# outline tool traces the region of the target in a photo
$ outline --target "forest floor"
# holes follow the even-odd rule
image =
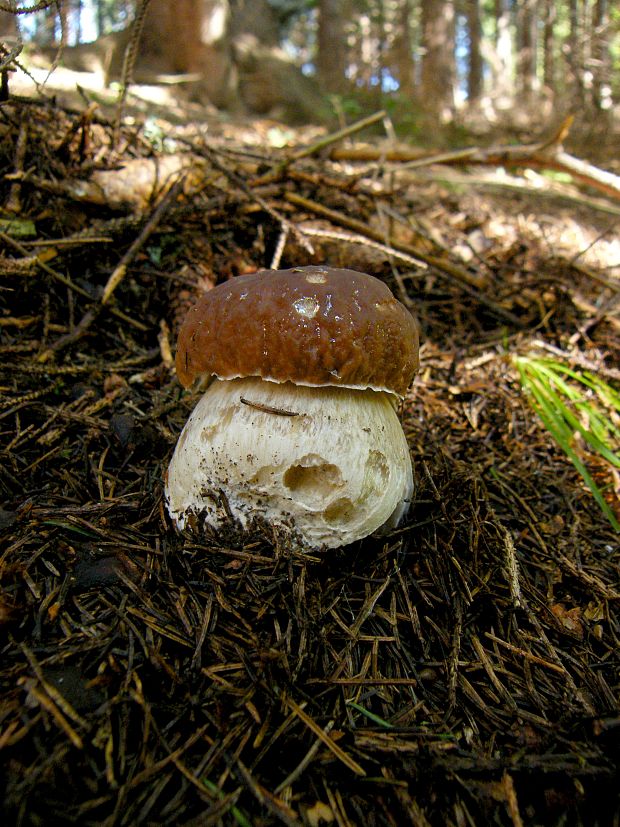
[[[523,167],[508,174],[487,166],[452,167],[389,161],[382,150],[374,160],[355,159],[363,133],[320,145],[320,129],[295,130],[275,122],[208,120],[200,128],[138,118],[117,128],[88,105],[70,110],[51,101],[11,99],[0,106],[3,213],[0,218],[0,806],[6,824],[417,825],[620,824],[620,546],[617,534],[572,463],[549,436],[521,385],[515,357],[552,358],[618,387],[620,378],[618,202]],[[371,538],[330,553],[294,554],[264,534],[239,541],[176,534],[163,503],[163,479],[176,439],[198,397],[177,384],[173,361],[175,337],[185,310],[202,291],[228,278],[259,269],[320,263],[362,270],[383,278],[420,321],[421,369],[400,410],[415,467],[416,497],[405,524],[386,538]],[[619,474],[576,437],[572,446],[589,470],[617,517]]]

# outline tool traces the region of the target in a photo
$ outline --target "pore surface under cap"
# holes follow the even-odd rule
[[[235,278],[210,290],[189,311],[179,334],[176,363],[179,380],[186,388],[200,375],[214,375],[222,379],[254,376],[277,382],[291,381],[297,384],[315,386],[330,385],[391,391],[403,396],[418,366],[418,340],[417,325],[409,311],[396,299],[384,283],[369,275],[349,270],[318,266],[310,266],[278,271],[265,271]]]

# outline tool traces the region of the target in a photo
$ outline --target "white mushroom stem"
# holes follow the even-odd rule
[[[256,517],[276,527],[287,527],[309,548],[338,547],[397,524],[408,509],[413,490],[412,468],[407,443],[389,393],[334,387],[308,387],[249,378],[213,382],[198,403],[183,430],[170,463],[166,487],[167,508],[178,527],[183,529],[191,518],[220,529],[232,516],[246,529]],[[222,508],[222,493],[228,505]]]

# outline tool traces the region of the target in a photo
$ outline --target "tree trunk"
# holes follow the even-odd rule
[[[451,117],[454,107],[455,64],[454,45],[454,6],[452,0],[422,0],[421,12],[422,46],[423,51],[421,77],[422,103],[429,113],[438,117],[440,121],[447,122]]]
[[[415,66],[413,56],[413,48],[411,30],[411,0],[401,0],[396,21],[396,29],[394,38],[393,49],[394,66],[399,84],[399,92],[407,99],[413,98],[415,91]]]
[[[368,89],[371,87],[373,54],[374,54],[373,35],[371,27],[371,21],[369,15],[365,14],[360,16],[358,23],[357,42],[355,48],[355,54],[359,56],[357,68],[356,81],[363,83],[364,87]]]
[[[61,41],[63,45],[67,45],[71,42],[70,31],[70,13],[69,4],[66,0],[58,6],[58,15],[60,27]]]
[[[544,6],[543,51],[543,60],[544,84],[548,91],[552,93],[556,93],[555,60],[555,47],[554,28],[557,17],[556,4],[555,0],[545,0]]]
[[[178,0],[173,4],[166,0],[152,0],[148,10],[141,42],[141,63],[147,60],[156,65],[168,65],[168,72],[199,74],[201,78],[193,89],[196,97],[206,96],[217,107],[227,107],[234,103],[236,79],[232,58],[229,28],[230,18],[230,6],[228,0]]]
[[[318,7],[319,14],[318,21],[316,66],[319,84],[324,92],[335,94],[342,94],[346,88],[346,47],[344,25],[341,0],[319,0]]]
[[[509,0],[495,0],[495,43],[494,88],[496,99],[502,101],[505,106],[512,97],[513,93],[512,71],[513,63],[513,43],[511,33],[510,6]]]
[[[593,30],[592,47],[592,94],[593,104],[596,110],[611,114],[612,108],[612,89],[611,84],[612,70],[609,37],[610,39],[610,25],[609,10],[607,0],[596,0],[592,10],[592,26]]]
[[[572,95],[577,104],[583,102],[584,98],[583,66],[582,31],[581,23],[579,19],[579,0],[569,0],[569,14],[570,28],[568,37],[564,45],[564,50],[570,71],[571,79]]]
[[[469,37],[469,59],[467,77],[467,94],[469,103],[474,103],[481,97],[483,84],[483,64],[481,52],[482,28],[479,0],[467,0],[466,7],[467,24]]]
[[[95,6],[96,16],[96,24],[97,38],[105,34],[105,19],[102,5],[99,1]]]
[[[184,79],[182,95],[202,103],[209,102],[220,108],[281,117],[292,122],[309,122],[326,116],[324,101],[312,79],[307,78],[278,45],[282,9],[263,0],[164,0],[151,0],[147,8],[133,72],[134,83],[158,83],[161,75],[188,74],[194,77]],[[131,27],[100,37],[94,42],[64,49],[62,61],[64,65],[77,70],[102,72],[107,81],[121,77],[125,51],[132,35]]]
[[[278,47],[280,38],[279,23],[275,7],[266,0],[229,0],[231,16],[230,21],[230,35],[233,40],[242,37],[250,35],[254,37],[258,43],[266,47]]]
[[[77,0],[76,6],[75,17],[75,42],[79,44],[82,40],[82,28],[81,24],[82,16],[82,0]]]
[[[517,43],[517,90],[519,95],[524,102],[531,103],[532,95],[536,86],[537,79],[536,74],[536,33],[535,24],[536,20],[535,9],[536,0],[517,0],[516,9]]]

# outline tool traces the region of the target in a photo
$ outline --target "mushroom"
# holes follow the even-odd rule
[[[418,366],[417,322],[381,280],[367,274],[324,266],[308,266],[236,277],[210,290],[190,310],[179,333],[176,361],[177,377],[186,388],[202,376],[211,381],[182,431],[168,469],[165,494],[169,512],[178,529],[208,525],[219,531],[233,520],[245,530],[263,522],[301,548],[317,549],[339,547],[398,524],[408,509],[413,491],[413,474],[407,442],[395,408],[406,391]]]

